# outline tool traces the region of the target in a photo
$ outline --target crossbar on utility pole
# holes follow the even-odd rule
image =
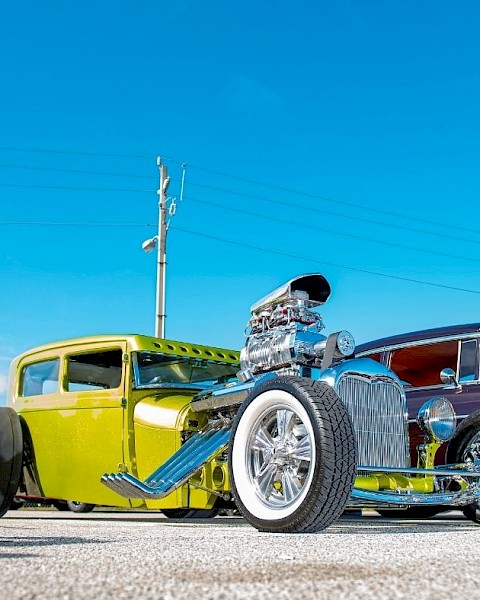
[[[167,167],[161,164],[161,160],[159,156],[156,163],[159,168],[159,188],[158,192],[159,200],[158,236],[157,245],[157,279],[156,302],[155,336],[161,338],[165,338],[165,322],[166,316],[165,312],[166,304],[166,247],[167,225],[167,191],[170,179],[167,175]]]

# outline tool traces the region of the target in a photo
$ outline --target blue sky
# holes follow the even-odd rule
[[[178,0],[170,6],[157,1],[26,2],[4,4],[0,26],[0,203],[0,403],[10,360],[18,353],[44,342],[87,334],[133,332],[154,334],[156,256],[142,253],[141,242],[156,233],[158,173],[155,157],[162,156],[172,180],[169,191],[179,204],[168,233],[167,337],[240,349],[251,304],[290,277],[307,272],[322,272],[332,285],[332,296],[322,310],[327,332],[348,328],[360,342],[390,334],[449,324],[480,321],[480,244],[478,216],[480,140],[479,2],[472,1],[297,0],[231,3]],[[187,165],[183,202],[179,202],[182,161]]]

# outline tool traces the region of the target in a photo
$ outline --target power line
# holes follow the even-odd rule
[[[131,154],[111,153],[89,152],[79,151],[63,150],[28,148],[10,147],[0,146],[0,150],[5,151],[9,151],[39,153],[51,154],[66,155],[93,156],[91,157],[105,157],[128,158],[143,159],[147,158],[150,159],[155,158],[150,155],[139,155]]]
[[[240,196],[262,200],[269,203],[291,207],[321,214],[335,216],[355,221],[408,231],[410,233],[418,233],[435,237],[480,245],[480,240],[474,240],[451,235],[432,232],[407,226],[397,225],[350,215],[346,215],[314,207],[304,206],[300,206],[284,201],[261,198],[247,194],[238,192],[230,192]],[[0,183],[0,187],[7,187],[25,189],[41,189],[97,192],[118,193],[143,193],[154,194],[157,190],[148,189],[108,188],[101,188],[77,186],[61,186],[34,184],[14,184]],[[218,207],[232,209],[223,205],[217,205]],[[200,186],[203,187],[212,187],[210,186]]]
[[[384,245],[451,258],[480,263],[480,259],[470,257],[455,255],[402,245],[347,233],[343,232],[333,231],[306,223],[295,222],[290,220],[281,219],[270,215],[263,215],[254,212],[236,208],[223,206],[218,204],[189,197],[186,197],[189,201],[200,204],[210,206],[217,208],[225,208],[233,212],[266,219],[285,224],[341,236]],[[86,227],[151,227],[155,225],[151,223],[129,222],[67,222],[45,221],[28,221],[11,220],[7,221],[0,221],[0,226],[63,226]]]
[[[432,282],[382,273],[369,270],[349,266],[299,255],[278,250],[275,250],[259,246],[227,239],[203,233],[196,232],[182,228],[172,226],[169,228],[185,233],[196,236],[201,237],[252,249],[264,252],[316,263],[366,274],[418,284],[451,290],[480,295],[480,291],[441,284],[437,284]]]
[[[263,252],[307,261],[366,274],[434,287],[475,294],[480,294],[480,291],[434,283],[423,280],[392,275],[331,262],[300,255],[279,250],[275,250],[252,244],[231,240],[217,236],[201,233],[170,225],[170,228],[180,232],[233,245],[252,249]],[[88,222],[60,222],[18,221],[0,221],[0,226],[9,225],[24,225],[55,226],[102,227],[155,227],[154,223],[110,223]]]
[[[322,260],[227,239],[216,236],[191,231],[171,225],[171,228],[181,232],[264,252],[331,266],[356,272],[423,285],[474,294],[480,294],[480,291],[446,285],[358,268]],[[479,231],[454,225],[442,223],[389,211],[372,208],[362,205],[259,181],[189,164],[189,168],[267,188],[313,199],[321,200],[389,216],[398,217],[432,225],[465,231],[478,235]],[[101,153],[58,150],[15,148],[2,146],[0,150],[46,153],[50,154],[145,159],[152,159],[152,156],[114,153]],[[76,186],[65,186],[17,185],[0,183],[4,187],[34,188],[105,192],[154,193],[155,190],[93,188]],[[120,223],[115,224],[68,222],[11,222],[0,222],[0,225],[35,225],[74,226],[152,226],[149,224]],[[338,216],[364,222],[436,236],[440,235],[431,232],[351,216],[326,211],[322,209],[301,206],[300,209]],[[299,208],[295,204],[262,198],[232,190],[224,190],[210,186],[191,183],[191,184],[220,191],[276,204]],[[116,174],[77,170],[45,169],[45,170],[116,176],[129,176],[124,174]],[[474,240],[469,240],[441,233],[442,238],[448,238],[465,242],[480,243]],[[162,160],[180,164],[184,162],[162,156]],[[348,237],[354,237],[378,243],[385,243],[358,236],[348,235]],[[235,209],[202,201],[219,208]],[[10,168],[22,168],[15,165],[5,165]],[[280,219],[268,217],[272,220],[281,221]],[[142,177],[137,175],[130,175],[130,177]],[[250,213],[257,217],[262,215]],[[301,223],[296,226],[307,226]],[[409,248],[418,251],[423,251],[415,248]],[[442,253],[430,252],[437,255]],[[201,201],[190,199],[197,202]]]
[[[264,215],[255,212],[217,204],[212,202],[196,199],[187,196],[185,199],[190,201],[196,203],[229,210],[233,212],[266,219],[280,223],[327,233],[355,239],[403,249],[426,253],[434,255],[480,263],[480,259],[464,256],[454,255],[446,253],[394,243],[348,233],[344,232],[334,231],[304,222],[301,222],[283,219],[270,215]]]
[[[351,202],[340,200],[326,196],[297,190],[291,188],[263,182],[211,169],[188,163],[189,168],[240,181],[255,185],[309,198],[327,201],[333,203],[381,214],[392,217],[406,219],[426,224],[454,229],[476,234],[480,234],[480,231],[448,223],[448,224],[403,214],[392,211],[387,211]],[[39,149],[33,149],[1,146],[0,150],[26,152],[89,156],[115,157],[124,158],[147,158],[151,159],[154,157],[147,155],[135,155],[112,153],[99,153],[63,150]],[[162,157],[162,160],[181,165],[186,163],[173,158]],[[441,235],[419,230],[414,230],[409,227],[404,227],[389,225],[387,226],[401,228],[414,231],[420,233],[428,233],[431,235]],[[227,193],[242,195],[237,192],[218,189]],[[337,213],[330,213],[322,211],[325,214],[329,214],[338,215]],[[442,235],[454,239],[462,239],[450,236]],[[344,215],[339,215],[347,218],[354,218]],[[263,198],[264,202],[270,200]],[[270,201],[279,203],[279,201]]]
[[[77,174],[83,174],[118,177],[145,179],[151,180],[153,178],[146,175],[142,175],[122,173],[116,173],[86,170],[72,169],[66,169],[46,167],[39,167],[27,165],[0,164],[0,168],[7,168],[27,170],[31,170],[53,172]]]
[[[79,186],[57,186],[34,184],[12,184],[0,183],[0,187],[9,187],[29,189],[50,189],[74,191],[102,192],[113,193],[143,193],[154,194],[156,190],[140,189],[114,188],[99,188]],[[393,228],[405,229],[411,232],[420,233],[437,237],[452,239],[456,241],[467,242],[475,244],[480,244],[480,240],[472,240],[444,234],[436,234],[432,232],[406,227],[373,221],[370,219],[365,219],[348,215],[341,215],[312,207],[302,207],[302,209],[323,214],[333,214],[345,218],[371,224],[376,224]],[[377,240],[363,236],[358,236],[341,232],[334,232],[338,235],[394,247],[402,248],[435,255],[442,256],[475,262],[480,262],[480,260],[473,258],[419,248]],[[266,216],[254,212],[248,211],[193,198],[187,196],[185,199],[198,203],[249,215],[262,218],[268,218],[269,220],[332,233],[332,232],[326,229],[306,224],[284,220],[270,215]],[[263,199],[268,202],[290,206],[296,206],[286,202]],[[5,222],[0,224],[29,224],[26,222]],[[41,222],[32,222],[40,226]]]
[[[456,259],[465,260],[480,263],[480,259],[427,250],[422,248],[417,248],[399,244],[392,243],[347,233],[330,230],[306,223],[295,222],[268,215],[263,215],[250,211],[230,207],[226,207],[210,202],[196,199],[189,197],[187,199],[192,202],[217,208],[225,208],[231,211],[250,216],[258,217],[285,224],[341,236],[384,245]],[[58,221],[33,221],[10,220],[6,221],[0,221],[0,226],[39,226],[94,227],[151,227],[156,225],[152,223],[128,222],[88,222],[66,221],[62,222]]]
[[[239,196],[263,201],[269,203],[281,205],[298,209],[306,210],[324,215],[337,216],[343,218],[399,229],[445,238],[449,238],[459,241],[468,241],[474,243],[480,243],[477,241],[441,233],[437,233],[396,224],[387,223],[336,212],[310,206],[301,206],[286,201],[276,200],[241,192],[219,188],[212,186],[197,183],[189,181],[189,185],[203,188]],[[480,235],[480,230],[469,229],[458,226],[448,225],[451,229],[457,229]],[[416,220],[433,225],[447,226],[436,222],[412,218],[410,220]],[[411,217],[401,217],[404,218],[409,218]]]
[[[81,227],[102,227],[100,228],[109,227],[155,227],[156,223],[114,222],[83,222],[67,221],[63,222],[55,221],[15,221],[12,220],[8,221],[0,221],[0,226],[38,226]]]
[[[258,181],[238,176],[220,172],[193,165],[189,163],[189,168],[198,170],[221,176],[239,180],[248,183],[281,191],[314,199],[317,199],[369,211],[374,212],[388,216],[398,217],[412,221],[415,221],[442,227],[453,228],[473,233],[479,234],[480,231],[455,225],[442,223],[417,217],[370,207],[321,195],[295,190],[294,189]]]
[[[337,216],[343,218],[365,222],[413,232],[453,239],[457,241],[470,241],[473,243],[480,243],[474,240],[467,240],[463,238],[416,229],[408,226],[403,226],[365,219],[312,207],[301,207],[302,209],[317,212],[323,215]],[[33,170],[77,174],[84,174],[117,177],[135,178],[145,180],[151,180],[150,176],[131,174],[72,169],[65,169],[22,165],[0,164],[0,168],[8,168]],[[295,204],[245,193],[234,190],[221,188],[204,184],[195,183],[190,181],[189,185],[202,188],[247,198],[285,206],[299,208]],[[46,189],[67,189],[87,191],[126,192],[135,192],[136,190],[106,189],[98,188],[87,188],[74,186],[70,187],[46,186],[34,186]],[[480,230],[476,230],[453,225],[450,228],[480,234]],[[437,222],[409,217],[410,219],[434,225],[444,226]],[[0,184],[5,187],[28,187],[24,184]],[[218,208],[231,208],[221,205],[217,205]],[[147,192],[147,190],[138,190],[140,192]]]
[[[155,194],[157,190],[149,189],[138,189],[116,188],[101,188],[77,186],[59,186],[35,184],[14,184],[0,183],[0,187],[35,189],[50,189],[76,191],[104,192],[115,193],[144,193]]]

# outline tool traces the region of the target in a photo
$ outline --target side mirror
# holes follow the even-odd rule
[[[442,383],[447,384],[455,385],[456,389],[461,387],[457,380],[456,379],[455,371],[453,369],[449,368],[445,368],[441,370],[440,374],[440,378],[442,382]]]

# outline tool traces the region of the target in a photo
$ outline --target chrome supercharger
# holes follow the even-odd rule
[[[324,369],[330,366],[334,358],[351,356],[355,348],[353,336],[347,331],[341,331],[326,337],[320,333],[325,328],[321,315],[311,309],[326,303],[331,292],[328,282],[322,275],[303,275],[291,280],[260,300],[251,307],[251,317],[247,325],[247,337],[245,345],[241,352],[241,369],[237,376],[242,381],[248,381],[258,374],[275,370],[279,374],[302,375],[312,375],[308,369]]]

